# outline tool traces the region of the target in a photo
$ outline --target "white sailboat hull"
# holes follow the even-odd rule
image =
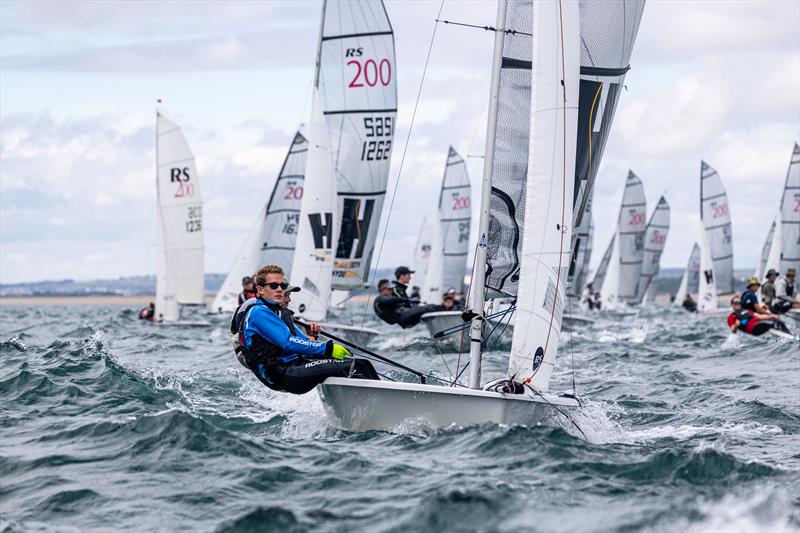
[[[356,432],[376,430],[381,431],[402,431],[417,427],[440,428],[451,426],[470,426],[483,424],[534,425],[557,413],[555,406],[561,410],[579,407],[579,402],[574,398],[545,394],[544,398],[521,395],[508,395],[480,390],[409,383],[337,378],[328,378],[318,388],[329,423],[339,429]]]

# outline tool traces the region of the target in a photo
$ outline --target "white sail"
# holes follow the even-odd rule
[[[597,291],[600,291],[604,285],[616,238],[616,232],[613,236],[603,255],[597,269],[591,282],[593,289]]]
[[[673,303],[680,306],[685,299],[687,294],[697,294],[699,289],[700,257],[700,248],[696,242],[692,248],[687,266],[683,275]]]
[[[468,258],[471,213],[471,189],[465,161],[451,145],[449,150],[439,198],[439,215],[441,223],[443,254],[442,280],[441,285],[443,292],[454,288],[457,293],[464,293],[464,275]]]
[[[771,251],[775,233],[776,221],[773,220],[762,248],[759,263],[755,272],[754,275],[760,280],[764,279],[767,269],[767,264]]]
[[[787,175],[781,206],[781,249],[779,270],[783,275],[790,268],[800,271],[800,145],[795,143]]]
[[[244,276],[251,276],[262,266],[269,264],[277,264],[284,269],[286,279],[291,280],[291,271],[298,228],[300,208],[304,189],[304,180],[308,143],[305,137],[298,131],[295,135],[288,153],[277,178],[270,197],[265,207],[261,209],[256,221],[225,280],[209,308],[213,312],[232,312],[238,305],[238,294],[242,291],[241,280]]]
[[[331,0],[324,4],[318,72],[318,85],[321,109],[325,116],[329,138],[325,143],[330,146],[335,172],[335,180],[338,205],[335,212],[336,236],[334,251],[333,287],[344,290],[362,287],[367,278],[386,191],[395,127],[397,100],[395,53],[392,28],[382,1],[366,0]]]
[[[716,283],[716,278],[714,268],[714,262],[712,254],[707,231],[702,231],[700,245],[700,263],[698,297],[698,310],[702,312],[716,311],[718,308],[718,289]]]
[[[713,263],[712,267],[717,294],[729,294],[734,292],[733,254],[731,216],[726,193],[718,173],[705,162],[701,162],[701,217],[706,236],[706,240]]]
[[[644,256],[644,243],[646,224],[646,201],[642,182],[633,172],[629,171],[618,221],[618,240],[620,259],[620,276],[617,296],[620,302],[633,303],[638,303],[637,293]]]
[[[776,272],[780,272],[781,258],[783,235],[782,236],[784,224],[780,223],[775,223],[775,229],[765,265],[764,275],[765,277],[767,272],[773,268]]]
[[[434,225],[433,223],[434,217],[425,217],[422,222],[415,246],[412,267],[415,273],[416,283],[421,289],[424,284],[427,275],[432,253]],[[419,280],[423,280],[421,284]]]
[[[645,296],[651,288],[656,277],[659,272],[661,255],[665,246],[670,224],[670,207],[662,195],[646,227],[644,255],[638,288],[638,298],[640,302],[645,302]]]
[[[568,268],[570,263],[574,181],[580,66],[580,16],[578,3],[543,2],[534,5],[532,31],[533,38],[530,142],[525,220],[526,231],[523,240],[515,326],[508,371],[509,375],[528,383],[537,391],[547,391],[559,344]]]
[[[444,251],[442,229],[442,224],[438,212],[436,216],[430,217],[433,221],[431,225],[431,252],[425,277],[420,279],[424,279],[421,289],[420,297],[423,302],[441,304],[443,290],[445,290],[442,285],[444,267],[445,263],[443,253]],[[419,277],[419,272],[414,274]]]
[[[179,319],[179,304],[202,304],[204,293],[204,258],[201,192],[194,157],[180,128],[161,114],[157,112],[157,212],[158,238],[155,317],[157,321],[174,321]]]
[[[325,318],[331,295],[331,286],[333,263],[333,246],[336,236],[336,225],[334,220],[337,204],[334,175],[333,156],[325,119],[321,111],[318,92],[315,88],[312,105],[312,116],[309,134],[309,142],[303,198],[295,251],[291,270],[293,283],[297,284],[303,289],[292,298],[292,309],[308,320],[320,321]]]
[[[622,307],[623,302],[620,298],[621,260],[621,250],[618,244],[620,240],[619,228],[612,239],[608,264],[602,286],[593,287],[600,292],[602,300],[603,309],[608,310],[617,310]]]

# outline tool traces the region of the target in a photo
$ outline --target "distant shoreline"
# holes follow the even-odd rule
[[[0,306],[11,305],[89,305],[116,304],[139,305],[143,307],[155,300],[155,295],[95,295],[79,296],[75,295],[65,296],[45,295],[47,296],[6,296],[0,297]]]

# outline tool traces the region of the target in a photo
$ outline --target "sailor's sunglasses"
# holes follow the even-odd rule
[[[731,302],[733,306],[734,305],[741,305],[742,302],[739,300],[735,300]]]
[[[284,281],[280,283],[276,282],[272,282],[262,285],[262,287],[267,287],[271,289],[272,290],[277,290],[279,287],[285,290],[288,288],[288,283]]]

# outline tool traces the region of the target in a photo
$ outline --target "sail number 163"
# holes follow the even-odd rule
[[[393,119],[389,116],[383,117],[364,117],[365,140],[362,146],[361,160],[371,161],[382,160],[388,160],[390,155],[393,132]]]

